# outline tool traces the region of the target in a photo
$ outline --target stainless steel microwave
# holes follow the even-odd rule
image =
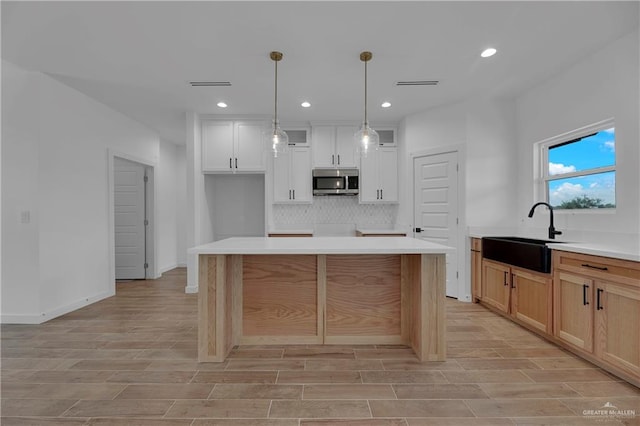
[[[314,169],[312,174],[313,186],[313,195],[357,195],[359,191],[359,173],[358,169]]]

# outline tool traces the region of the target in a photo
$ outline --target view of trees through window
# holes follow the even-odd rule
[[[612,127],[580,138],[550,146],[547,153],[548,161],[546,175],[548,201],[555,209],[577,209],[616,208],[615,189],[615,129]]]

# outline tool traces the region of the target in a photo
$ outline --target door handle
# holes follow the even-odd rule
[[[332,165],[335,164],[335,156],[336,155],[332,154]]]
[[[383,197],[383,191],[384,190],[380,189],[380,198],[382,201]]]
[[[233,168],[232,163],[232,159],[230,156],[229,163],[229,167],[232,168]]]
[[[296,189],[292,190],[293,198],[295,201],[295,190]]]
[[[291,190],[289,190],[289,198],[291,201]]]
[[[504,271],[504,286],[508,286],[507,280],[508,272],[506,271]]]
[[[338,165],[340,165],[340,156],[338,153],[337,157]]]
[[[380,199],[379,190],[376,190],[376,199],[378,200]]]
[[[511,276],[511,288],[514,289],[515,287],[515,274],[512,273]]]
[[[237,170],[238,166],[238,160],[239,159],[235,158],[235,167]]]
[[[587,284],[583,284],[583,305],[588,305],[589,303],[587,299],[587,291],[589,287]]]
[[[414,229],[414,232],[419,233],[423,232],[422,231],[422,229],[417,227]]]
[[[597,290],[597,310],[601,310],[605,309],[601,306],[601,294],[605,291],[599,288]]]

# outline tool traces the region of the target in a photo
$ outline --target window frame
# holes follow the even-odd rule
[[[549,174],[549,150],[554,147],[560,145],[570,143],[576,140],[610,128],[615,128],[615,121],[612,117],[605,120],[564,133],[544,140],[535,144],[534,158],[537,163],[534,169],[536,172],[534,179],[534,195],[537,200],[542,199],[548,203],[549,201],[549,181],[585,176],[609,172],[616,173],[617,161],[617,155],[613,165],[567,173],[552,175]],[[565,212],[578,213],[615,212],[618,203],[617,190],[618,185],[615,185],[615,195],[616,207],[610,208],[574,209],[559,209],[553,210],[559,213]]]

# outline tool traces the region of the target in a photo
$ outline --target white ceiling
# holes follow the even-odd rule
[[[638,27],[639,1],[495,2],[380,1],[376,2],[266,2],[204,2],[12,2],[2,1],[2,58],[28,69],[41,71],[135,119],[158,132],[166,140],[184,144],[186,110],[212,114],[272,116],[274,67],[268,53],[274,49],[285,53],[279,65],[279,115],[282,122],[363,119],[363,66],[358,54],[365,49],[374,52],[369,67],[369,119],[373,122],[397,122],[407,115],[474,96],[513,97]],[[396,87],[395,81],[433,79],[442,82],[436,87]],[[188,81],[231,81],[232,87],[192,88]],[[493,58],[481,59],[479,53],[489,45],[499,49]],[[222,99],[230,105],[224,111],[214,106]],[[303,99],[312,102],[312,108],[300,108]],[[392,102],[392,108],[381,109],[383,99]]]

